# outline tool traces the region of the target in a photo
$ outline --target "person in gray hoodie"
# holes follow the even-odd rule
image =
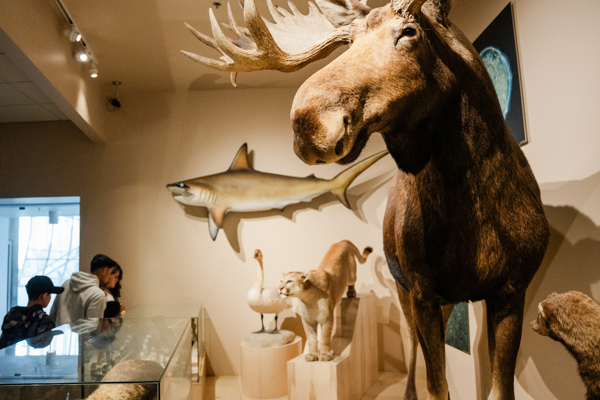
[[[118,265],[115,261],[103,254],[98,254],[92,259],[91,266],[91,273],[81,271],[73,273],[69,279],[63,283],[64,293],[56,298],[51,309],[50,316],[56,323],[57,326],[73,322],[79,319],[102,318],[106,307],[106,297],[104,292],[100,287],[100,283],[106,284],[111,274],[114,267]]]

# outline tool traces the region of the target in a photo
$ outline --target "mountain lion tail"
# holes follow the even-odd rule
[[[358,254],[358,248],[357,251],[357,258],[359,262],[359,263],[363,264],[366,260],[369,255],[373,252],[373,248],[369,246],[363,250],[362,254]]]
[[[385,151],[379,152],[352,166],[343,171],[331,180],[332,184],[331,192],[336,196],[342,204],[348,208],[351,208],[346,195],[346,191],[348,187],[359,175],[376,162],[389,153],[386,149]]]

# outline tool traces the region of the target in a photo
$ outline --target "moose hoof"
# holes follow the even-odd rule
[[[319,360],[319,356],[316,354],[309,353],[305,355],[305,360],[308,362],[318,361]]]
[[[321,354],[319,358],[321,362],[322,361],[332,361],[334,357],[330,354]]]

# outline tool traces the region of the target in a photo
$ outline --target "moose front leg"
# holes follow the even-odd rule
[[[424,295],[413,287],[410,294],[412,313],[414,318],[420,344],[421,344],[426,364],[427,376],[427,389],[430,400],[449,400],[449,395],[448,386],[446,378],[445,365],[445,336],[442,312],[439,301],[430,301],[435,295]]]
[[[332,331],[333,325],[333,311],[330,318],[325,322],[321,326],[321,343],[319,351],[319,361],[329,361],[333,360],[333,355],[331,354],[330,345]]]
[[[520,345],[525,297],[525,293],[519,293],[508,297],[504,296],[486,300],[487,310],[488,338],[489,352],[492,370],[492,387],[495,400],[514,400],[514,378],[517,355]]]
[[[317,334],[318,326],[317,322],[310,322],[304,321],[304,325],[307,336],[308,353],[305,356],[305,360],[310,362],[319,360],[318,343],[318,338]]]
[[[404,400],[416,400],[418,399],[416,387],[416,363],[418,346],[419,344],[418,339],[417,330],[413,316],[410,295],[400,284],[396,283],[396,286],[403,313],[407,324],[408,340],[408,344],[409,350],[407,366],[408,373],[407,378],[407,383],[404,395]]]

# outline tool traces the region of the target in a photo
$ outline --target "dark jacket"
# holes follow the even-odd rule
[[[6,315],[2,324],[2,334],[0,338],[0,348],[6,347],[25,339],[36,336],[51,330],[55,327],[55,323],[43,310],[41,305],[37,304],[30,307],[13,307]]]

